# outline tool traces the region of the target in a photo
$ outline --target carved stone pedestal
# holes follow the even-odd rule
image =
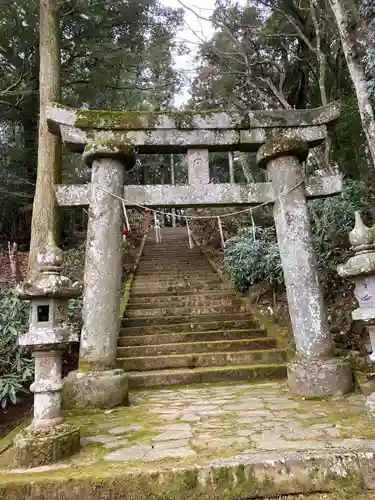
[[[14,443],[15,449],[15,461],[18,467],[29,468],[50,464],[65,459],[78,452],[80,448],[80,433],[78,428],[63,423],[52,427],[39,429],[31,426],[23,430],[16,438]]]

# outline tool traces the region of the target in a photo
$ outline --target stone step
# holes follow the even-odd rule
[[[120,336],[126,336],[151,335],[188,332],[196,332],[219,331],[231,329],[249,330],[260,327],[249,315],[244,319],[235,319],[231,320],[225,319],[220,321],[216,321],[177,323],[173,323],[161,325],[153,324],[140,326],[132,325],[127,326],[126,323],[127,320],[122,322],[122,327],[120,330]]]
[[[202,290],[212,290],[213,288],[216,290],[222,290],[227,289],[227,285],[221,282],[210,283],[204,282],[173,282],[158,282],[154,283],[151,279],[148,283],[144,282],[140,283],[135,281],[132,286],[131,293],[139,294],[165,292],[174,292],[184,293],[189,291],[192,292],[199,292]]]
[[[231,340],[207,341],[203,342],[171,343],[147,346],[133,346],[119,347],[117,350],[117,357],[122,358],[129,357],[133,358],[138,357],[145,357],[192,354],[224,352],[228,353],[232,352],[261,350],[272,349],[276,348],[276,338],[265,337],[239,340]]]
[[[212,367],[239,365],[268,364],[281,363],[285,362],[285,350],[270,349],[263,350],[236,352],[195,353],[190,354],[155,356],[147,357],[117,358],[117,367],[124,369],[125,372],[134,371],[138,371],[161,370],[179,368]]]
[[[172,276],[167,279],[159,279],[149,277],[151,276],[139,277],[135,276],[133,283],[138,285],[147,285],[151,283],[154,285],[163,285],[167,286],[180,285],[184,285],[194,283],[197,285],[202,285],[204,284],[211,287],[211,288],[215,288],[215,285],[222,283],[218,277],[213,273],[211,278],[210,276],[207,280],[198,273],[194,276],[187,276],[175,278]]]
[[[149,326],[185,323],[201,323],[227,321],[233,320],[233,321],[249,319],[249,313],[214,313],[210,314],[193,315],[169,316],[155,318],[155,317],[124,318],[122,321],[122,325],[126,327]]]
[[[208,295],[213,297],[220,296],[224,294],[234,294],[236,293],[230,290],[226,287],[221,287],[223,288],[213,290],[209,289],[197,290],[190,290],[188,289],[180,291],[173,290],[165,291],[162,290],[155,292],[146,291],[145,293],[136,293],[132,288],[131,294],[129,299],[131,300],[146,299],[152,301],[156,298],[162,299],[170,297],[173,298],[202,295]]]
[[[203,286],[182,286],[172,287],[170,286],[166,287],[158,286],[154,286],[151,282],[148,286],[144,286],[132,288],[132,292],[133,296],[150,296],[153,294],[162,296],[160,295],[164,292],[166,296],[176,291],[176,295],[196,294],[203,290],[210,290],[211,288]],[[216,291],[226,290],[227,286],[223,284],[214,286]]]
[[[192,267],[196,264],[198,264],[198,267],[202,267],[211,268],[211,267],[207,260],[200,255],[196,255],[192,257],[188,260],[183,260],[177,255],[173,256],[166,253],[162,255],[145,258],[143,255],[140,264],[144,267],[149,268],[153,266],[161,267],[165,267],[169,265],[172,267],[183,266],[188,267]]]
[[[175,307],[171,306],[164,308],[159,306],[158,308],[142,309],[134,308],[136,309],[126,309],[124,316],[126,318],[155,318],[177,316],[190,316],[208,314],[225,313],[246,312],[246,309],[244,305],[220,305],[203,305],[191,306]]]
[[[169,370],[142,372],[128,372],[130,389],[154,388],[158,387],[188,385],[203,383],[246,381],[258,381],[272,379],[285,379],[287,372],[285,364],[274,364],[268,365],[238,366],[234,365],[223,367],[212,367],[191,369]]]
[[[196,265],[192,263],[190,264],[177,264],[165,263],[167,264],[156,266],[149,265],[149,267],[143,266],[138,266],[137,271],[142,274],[149,273],[163,274],[167,272],[172,272],[181,271],[179,272],[209,271],[213,272],[211,267],[204,263]]]
[[[195,272],[199,271],[206,272],[214,272],[213,269],[205,264],[194,265],[193,263],[188,265],[186,264],[182,265],[177,263],[172,265],[173,263],[169,262],[162,265],[160,265],[157,267],[151,265],[148,267],[137,267],[137,273],[144,274],[163,274],[167,272],[175,273],[176,272],[183,272],[181,273],[190,272]]]
[[[166,241],[161,244],[148,245],[146,244],[143,251],[145,256],[161,255],[164,251],[168,254],[182,256],[186,258],[190,257],[193,255],[202,255],[198,247],[191,249],[189,247],[185,242],[171,241]]]
[[[197,267],[192,265],[190,268],[184,268],[179,266],[173,267],[167,266],[163,269],[143,270],[137,268],[136,276],[143,275],[149,278],[150,274],[153,276],[160,276],[164,277],[170,275],[185,275],[189,274],[209,276],[217,276],[217,274],[210,268],[206,266]]]
[[[181,307],[189,306],[190,307],[195,306],[199,307],[212,306],[231,306],[240,306],[244,304],[238,299],[229,296],[216,299],[204,298],[206,299],[198,298],[190,298],[195,296],[178,296],[168,300],[162,299],[158,301],[147,299],[139,302],[133,300],[129,301],[126,310],[157,309]]]
[[[245,329],[231,330],[229,329],[224,331],[218,330],[219,331],[192,332],[170,333],[165,334],[135,335],[122,335],[120,330],[120,335],[118,341],[119,347],[135,346],[150,345],[167,344],[168,342],[172,344],[194,342],[209,342],[227,340],[226,341],[266,337],[266,331],[262,329]]]
[[[184,262],[191,262],[196,259],[202,262],[208,263],[203,255],[199,252],[190,253],[189,255],[186,255],[186,250],[183,248],[177,248],[172,251],[165,248],[157,251],[153,250],[149,251],[145,250],[142,255],[142,263],[150,263],[156,261],[165,262],[166,258],[170,258],[174,261],[183,263]]]
[[[201,293],[181,295],[172,294],[170,295],[143,297],[131,294],[129,298],[128,305],[137,306],[145,305],[149,307],[158,307],[159,304],[167,304],[172,303],[181,304],[185,303],[197,304],[209,301],[217,302],[229,300],[242,302],[235,292],[225,291],[214,292],[210,290],[205,293]]]
[[[200,271],[202,272],[196,271],[182,272],[182,271],[159,273],[136,273],[134,277],[134,282],[141,283],[149,283],[150,281],[154,283],[186,282],[190,282],[195,281],[201,283],[203,280],[208,281],[217,281],[218,279],[217,275],[211,271]]]
[[[182,256],[181,253],[177,254],[174,256],[165,252],[160,254],[156,255],[149,256],[142,254],[142,259],[139,265],[149,266],[155,263],[157,265],[166,265],[168,262],[168,258],[172,265],[191,265],[196,262],[202,265],[209,265],[208,261],[200,254],[193,255],[188,258]]]

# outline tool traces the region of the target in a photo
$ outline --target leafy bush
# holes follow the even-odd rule
[[[63,274],[68,277],[73,281],[83,281],[84,270],[85,256],[85,243],[64,252],[64,261],[62,271]]]
[[[26,331],[28,324],[28,303],[19,299],[13,294],[9,292],[0,295],[0,404],[3,409],[10,401],[14,404],[18,402],[18,394],[25,391],[25,384],[33,378],[34,368],[33,360],[26,356],[23,350],[18,344],[18,336]]]
[[[274,228],[267,228],[255,227],[255,240],[252,228],[247,227],[241,230],[239,234],[227,241],[227,247],[225,253],[223,264],[224,269],[231,275],[233,283],[236,289],[243,292],[250,286],[256,282],[265,280],[272,284],[283,283],[283,277],[280,256],[276,239]]]
[[[348,180],[341,195],[313,201],[309,203],[313,234],[313,243],[316,251],[318,264],[321,280],[326,289],[335,287],[333,281],[338,279],[336,269],[338,264],[344,262],[349,253],[348,233],[352,230],[354,221],[353,215],[356,210],[362,211],[366,219],[368,215],[364,210],[368,204],[370,195],[368,188],[363,182]],[[274,227],[263,228],[256,226],[256,237],[254,241],[252,227],[246,227],[236,236],[228,240],[224,256],[223,267],[231,275],[233,283],[236,289],[243,292],[254,283],[264,281],[274,285],[283,283],[283,276],[278,246]]]
[[[335,283],[338,279],[337,272],[337,266],[345,261],[351,255],[348,234],[353,229],[354,223],[354,211],[360,211],[366,223],[370,223],[371,218],[366,209],[370,204],[370,198],[371,194],[366,184],[360,181],[347,181],[340,196],[311,201],[309,204],[312,227],[314,247],[316,252],[320,277],[323,286],[334,288]]]

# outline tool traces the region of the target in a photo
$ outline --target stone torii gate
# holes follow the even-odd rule
[[[318,278],[306,199],[334,195],[342,190],[341,176],[312,177],[305,180],[302,163],[306,160],[309,150],[326,140],[327,127],[339,118],[339,105],[334,103],[322,108],[307,110],[252,111],[246,114],[215,112],[172,112],[164,113],[114,112],[70,109],[50,103],[47,113],[49,131],[60,136],[69,150],[81,153],[92,170],[90,185],[56,186],[56,198],[60,206],[89,206],[89,213],[84,288],[83,327],[81,337],[79,370],[69,376],[70,405],[78,407],[90,406],[107,407],[123,403],[126,391],[126,374],[121,370],[115,370],[117,340],[119,329],[122,224],[123,220],[121,201],[113,196],[121,196],[129,203],[158,207],[249,206],[274,201],[274,214],[297,356],[288,365],[288,381],[292,394],[308,397],[345,393],[352,389],[352,375],[347,361],[333,356],[333,346]],[[188,153],[188,185],[179,186],[167,185],[124,186],[124,170],[134,165],[136,149],[139,153]],[[257,151],[259,166],[267,169],[269,182],[245,185],[233,184],[209,184],[209,151]]]

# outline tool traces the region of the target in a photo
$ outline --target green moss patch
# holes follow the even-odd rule
[[[160,112],[128,111],[112,111],[90,110],[76,110],[76,117],[75,126],[79,128],[114,129],[154,129],[159,121],[164,115],[174,121],[174,125],[176,129],[190,129],[195,127],[193,121],[195,117],[202,118],[213,116],[215,111],[198,111],[189,110],[183,111],[175,110]]]

